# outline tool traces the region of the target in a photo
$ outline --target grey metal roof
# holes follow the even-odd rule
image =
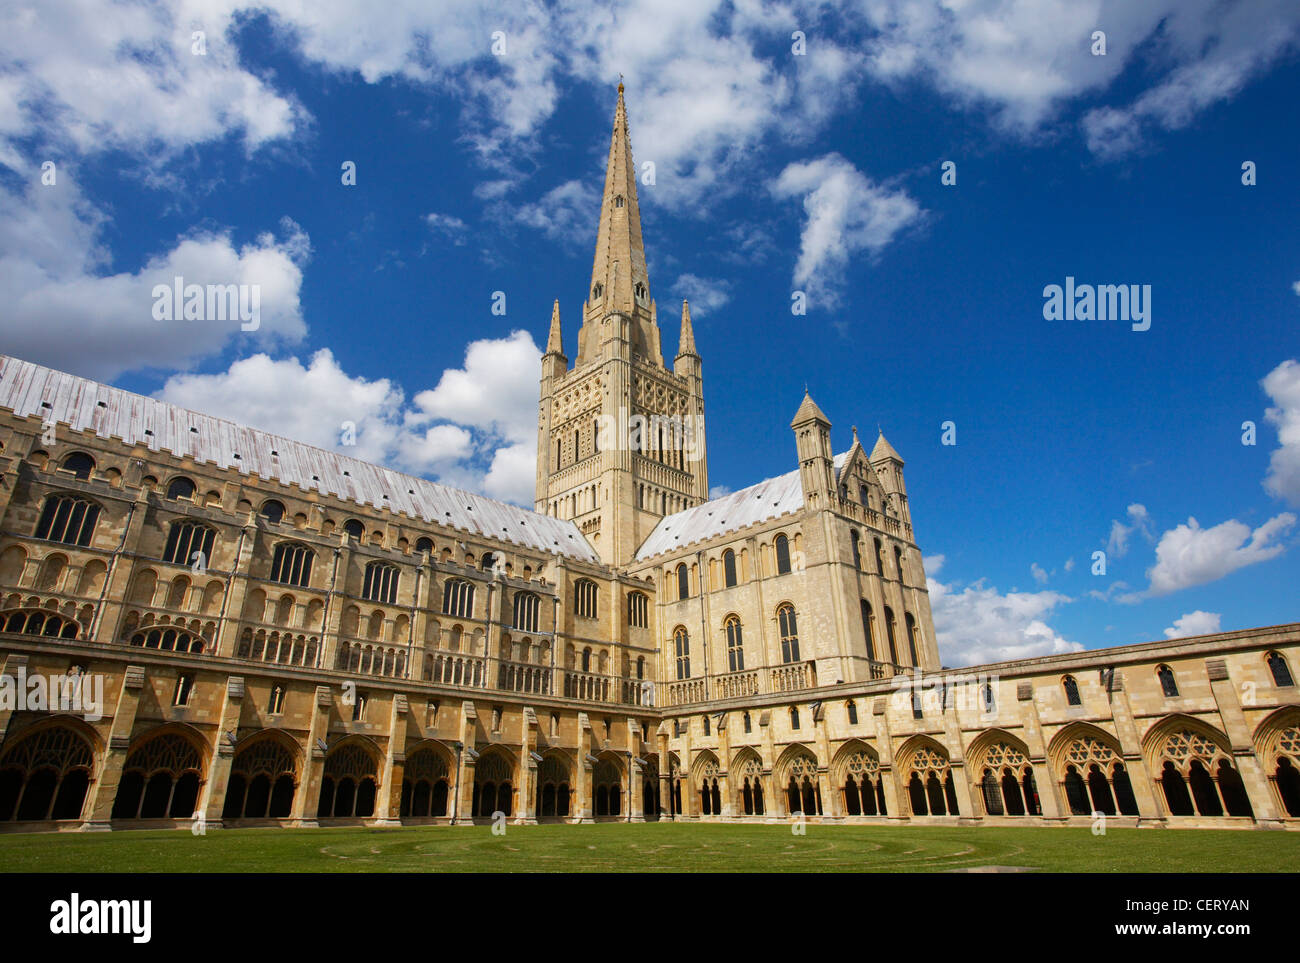
[[[798,469],[663,518],[639,548],[636,557],[638,561],[676,550],[684,546],[742,529],[754,524],[801,510],[804,505],[803,491]],[[834,467],[837,473],[847,457],[847,451],[834,457]]]
[[[290,484],[355,503],[369,505],[529,548],[591,562],[599,557],[574,524],[286,438],[0,354],[0,405],[21,417],[33,415],[103,437],[195,459],[243,474]]]

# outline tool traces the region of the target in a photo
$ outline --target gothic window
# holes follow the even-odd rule
[[[990,683],[985,683],[982,689],[982,708],[985,713],[992,713],[996,712],[996,700],[993,688]]]
[[[1274,685],[1279,687],[1294,686],[1294,681],[1286,659],[1279,653],[1275,651],[1268,653],[1267,662],[1273,679]]]
[[[896,643],[896,622],[893,611],[890,607],[886,606],[884,610],[886,623],[887,637],[891,663],[896,665],[899,664]]]
[[[960,815],[953,778],[947,757],[930,746],[922,746],[916,752],[912,761],[908,789],[914,815]]]
[[[735,615],[727,617],[725,624],[729,671],[736,672],[744,669],[744,658],[742,632],[742,627],[740,621]]]
[[[388,604],[395,604],[398,590],[399,572],[395,566],[379,562],[371,562],[366,567],[362,593],[362,597],[368,600]]]
[[[472,618],[474,601],[474,585],[467,580],[458,578],[451,578],[444,583],[443,604],[443,613],[464,618]]]
[[[201,785],[202,760],[197,749],[188,740],[176,733],[164,733],[148,740],[128,755],[117,791],[112,812],[112,819],[189,818],[193,816]]]
[[[905,583],[905,570],[902,550],[896,547],[894,550],[898,578],[901,583]]]
[[[268,709],[268,714],[274,715],[282,713],[285,694],[285,686],[278,684],[272,688]]]
[[[1068,706],[1077,706],[1081,705],[1081,699],[1077,681],[1071,676],[1065,676],[1062,682],[1063,688]]]
[[[35,538],[85,547],[90,544],[101,508],[90,501],[69,495],[55,495],[47,498],[35,531]]]
[[[735,552],[728,548],[723,554],[724,581],[726,587],[734,587],[737,583],[737,572]]]
[[[621,195],[617,195],[614,200],[614,207],[620,209],[624,207],[624,197]]]
[[[787,574],[791,572],[791,566],[789,544],[787,536],[783,534],[778,534],[774,542],[776,558],[777,574]]]
[[[880,780],[878,759],[864,751],[855,751],[844,761],[842,793],[845,809],[848,815],[886,815],[883,784]]]
[[[336,747],[326,758],[319,799],[317,815],[322,818],[371,817],[374,813],[378,784],[376,760],[361,746],[354,742]]]
[[[519,631],[534,633],[538,632],[540,603],[539,598],[534,592],[516,592],[513,602],[513,627]]]
[[[870,503],[869,500],[869,492],[866,485],[859,485],[859,493],[860,501],[864,508],[869,508]]]
[[[782,604],[777,611],[782,658],[783,663],[799,662],[800,658],[796,613],[791,603]]]
[[[314,558],[314,553],[306,546],[300,543],[285,542],[277,545],[274,554],[270,580],[285,584],[303,587],[309,586]]]
[[[95,466],[94,458],[83,452],[75,452],[68,455],[61,464],[60,470],[68,473],[81,480],[88,480]]]
[[[599,300],[603,294],[603,284],[598,283],[593,286],[592,295],[593,300]]]
[[[688,633],[684,626],[678,626],[674,632],[674,644],[676,668],[676,678],[681,681],[690,677],[690,658]]]
[[[344,523],[343,528],[344,532],[350,537],[359,541],[363,540],[365,531],[363,523],[356,519],[349,519]]]
[[[198,561],[197,554],[201,552],[204,568],[211,563],[215,534],[214,529],[199,523],[186,520],[173,522],[170,527],[163,557],[164,561],[180,565],[187,565]]]
[[[815,760],[808,756],[797,756],[788,768],[787,801],[790,813],[801,812],[807,815],[822,815],[821,793]]]
[[[634,286],[634,291],[635,295],[638,300],[644,300],[646,296],[646,287],[643,283],[639,282]]]
[[[578,579],[575,584],[575,612],[578,616],[593,619],[597,618],[597,586],[595,582],[589,579]]]
[[[1090,815],[1093,811],[1117,813],[1127,815],[1138,815],[1136,799],[1126,770],[1117,752],[1108,745],[1091,736],[1083,736],[1074,740],[1065,752],[1064,786],[1071,813],[1075,815]]]
[[[703,734],[706,736],[711,736],[711,722],[710,718],[706,713],[702,719]]]
[[[917,638],[917,631],[915,619],[911,613],[905,613],[905,623],[911,659],[911,663],[914,667],[919,665]]]
[[[868,660],[875,661],[876,657],[874,649],[874,615],[870,603],[865,599],[860,599],[860,606]]]
[[[290,816],[295,789],[296,766],[292,754],[274,738],[262,738],[237,751],[232,764],[223,813],[223,819],[239,819],[286,818]]]
[[[648,598],[645,593],[633,591],[628,594],[628,622],[630,627],[637,628],[647,628]]]
[[[183,674],[178,677],[173,696],[173,706],[179,707],[188,706],[192,692],[194,679],[192,675]]]
[[[279,523],[282,519],[285,513],[285,506],[278,500],[272,499],[265,502],[261,508],[260,513],[268,522],[275,523]]]
[[[882,545],[880,538],[874,538],[874,547],[877,569],[877,574],[884,576]]]
[[[689,572],[685,563],[679,563],[676,569],[678,599],[680,600],[688,598],[690,593],[689,576]]]
[[[750,714],[747,710],[743,712],[742,720],[743,724],[743,731],[747,734],[752,732],[752,722]]]
[[[851,700],[846,703],[847,717],[848,725],[858,725],[858,714],[856,702]]]
[[[853,567],[857,570],[861,570],[860,536],[856,530],[850,530]]]
[[[365,721],[365,714],[368,697],[366,693],[359,691],[354,693],[354,699],[352,717],[352,721],[357,722]]]
[[[796,730],[800,729],[800,715],[797,707],[792,706],[789,711],[790,718],[790,722],[792,730]]]
[[[1164,697],[1173,698],[1178,696],[1179,692],[1173,672],[1167,665],[1160,665],[1157,669],[1157,673]]]
[[[427,551],[431,556],[434,551],[434,544],[431,538],[425,537],[418,539],[415,545],[415,551],[418,555]]]
[[[1253,816],[1253,810],[1239,775],[1228,755],[1215,740],[1189,729],[1170,732],[1165,738],[1161,747],[1160,757],[1164,760],[1160,780],[1171,815],[1222,816],[1225,811],[1232,816]]]
[[[46,821],[80,819],[94,766],[93,750],[85,738],[70,728],[62,726],[50,726],[14,740],[12,736],[0,761],[0,820]]]

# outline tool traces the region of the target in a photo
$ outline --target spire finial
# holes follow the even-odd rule
[[[563,355],[561,330],[560,311],[558,299],[554,301],[546,354]]]
[[[685,355],[690,355],[698,357],[693,332],[693,328],[688,301],[684,298],[683,302],[678,357]]]
[[[859,444],[858,430],[855,424],[852,427],[853,440],[855,444]]]

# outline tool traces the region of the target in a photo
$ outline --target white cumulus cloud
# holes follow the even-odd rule
[[[1220,613],[1213,613],[1199,610],[1184,614],[1176,619],[1173,624],[1164,630],[1166,638],[1181,638],[1220,632],[1221,617]]]
[[[1147,570],[1149,585],[1145,591],[1121,596],[1120,601],[1135,602],[1144,598],[1163,596],[1182,589],[1215,581],[1240,568],[1272,559],[1284,551],[1283,537],[1295,525],[1296,515],[1283,512],[1254,529],[1234,518],[1209,528],[1201,528],[1195,518],[1162,533],[1156,548],[1156,564]]]
[[[959,666],[1038,657],[1083,650],[1083,646],[1064,637],[1050,626],[1047,620],[1058,606],[1073,601],[1068,596],[1052,591],[1001,593],[981,580],[964,587],[939,582],[933,576],[942,566],[942,556],[924,558],[928,573],[927,584],[941,657],[945,665]]]
[[[806,217],[801,235],[800,252],[792,277],[796,287],[806,290],[813,304],[831,308],[836,305],[851,259],[862,252],[874,257],[902,231],[918,222],[924,214],[918,203],[905,192],[875,183],[840,154],[832,153],[811,161],[792,163],[771,184],[771,192],[780,199],[801,199]]]
[[[1264,484],[1267,491],[1293,505],[1300,505],[1300,363],[1293,359],[1282,362],[1260,382],[1273,404],[1266,412],[1266,419],[1277,427],[1279,447],[1271,453],[1269,468]]]

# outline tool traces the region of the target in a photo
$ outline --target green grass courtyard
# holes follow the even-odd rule
[[[183,830],[0,836],[0,872],[227,872],[246,873],[301,872],[935,872],[993,866],[1025,867],[1040,871],[1079,873],[1138,872],[1295,872],[1300,870],[1300,834],[1288,832],[1112,829],[1098,837],[1085,828],[995,828],[975,827],[807,826],[806,835],[794,835],[789,825],[661,824],[507,827],[503,835],[494,835],[489,826],[447,827],[213,830],[200,837]]]

